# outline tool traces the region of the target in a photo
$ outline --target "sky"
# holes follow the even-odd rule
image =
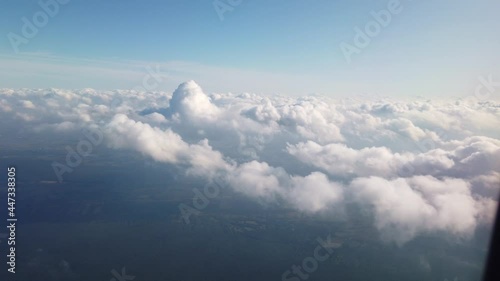
[[[460,238],[471,238],[478,226],[491,224],[498,202],[500,175],[500,101],[496,101],[500,92],[499,17],[500,3],[460,1],[290,1],[101,1],[51,0],[50,9],[41,1],[5,1],[0,15],[2,39],[0,46],[0,131],[6,145],[61,146],[81,137],[82,130],[98,130],[104,149],[135,152],[147,160],[175,166],[187,177],[209,183],[220,176],[228,187],[258,202],[276,204],[308,213],[333,212],[340,217],[351,202],[369,208],[375,226],[386,239],[401,245],[422,234],[443,233]],[[54,181],[70,175],[81,164],[69,163],[69,156],[50,165],[55,171],[42,180]],[[479,87],[491,95],[482,99],[441,101],[443,97],[471,97]],[[75,147],[83,157],[90,156],[80,143],[63,148]],[[425,99],[410,99],[421,95]]]
[[[500,77],[498,66],[500,62],[500,37],[495,35],[500,30],[499,1],[427,1],[395,0],[355,1],[244,0],[240,1],[219,0],[173,1],[134,1],[60,0],[22,1],[4,0],[0,17],[0,88],[128,89],[141,87],[147,90],[172,91],[182,82],[194,79],[208,92],[223,92],[295,95],[322,94],[327,96],[366,95],[444,97],[461,97],[471,95],[478,83],[478,77]],[[363,30],[374,21],[373,13],[389,13],[391,19],[376,25],[366,45],[355,44],[356,28]],[[34,34],[23,34],[26,24],[23,17],[31,24],[38,20],[39,26]],[[358,49],[356,53],[346,56],[340,44],[347,44]],[[48,21],[44,22],[44,6],[49,7]],[[157,74],[150,80],[152,71]]]

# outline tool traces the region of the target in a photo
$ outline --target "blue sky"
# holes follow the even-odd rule
[[[9,33],[22,36],[23,16],[32,21],[36,13],[43,10],[37,1],[21,1],[5,0],[0,15],[0,72],[0,87],[72,88],[123,89],[140,85],[149,68],[159,68],[170,76],[160,82],[157,90],[168,90],[185,80],[194,79],[209,92],[214,91],[273,93],[299,95],[318,93],[333,96],[360,94],[408,96],[462,96],[470,94],[478,82],[478,76],[492,75],[500,78],[500,38],[497,33],[500,28],[500,1],[422,1],[400,0],[400,13],[391,15],[391,21],[371,38],[371,42],[348,62],[339,46],[343,42],[354,45],[355,27],[362,29],[373,20],[372,11],[388,10],[390,0],[358,1],[243,0],[220,17],[211,0],[181,1],[123,1],[71,0],[66,4],[59,4],[59,11],[26,43],[20,44],[16,54],[9,38]]]

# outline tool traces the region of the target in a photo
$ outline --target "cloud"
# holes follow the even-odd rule
[[[292,177],[292,187],[288,195],[289,199],[297,209],[308,212],[317,212],[326,209],[335,205],[342,205],[344,197],[344,188],[341,184],[330,181],[325,174],[318,172],[314,172],[305,177]]]
[[[196,144],[189,144],[183,141],[181,137],[170,129],[162,130],[144,123],[132,120],[123,114],[117,114],[106,127],[105,132],[106,139],[109,146],[116,149],[131,149],[136,150],[152,158],[157,161],[174,164],[189,164],[191,173],[199,175],[211,175],[215,173],[219,170],[227,170],[231,164],[225,162],[221,153],[213,150],[205,139]]]
[[[170,101],[170,111],[172,115],[178,114],[193,121],[202,120],[215,121],[219,114],[219,109],[211,103],[210,99],[202,90],[200,86],[191,80],[180,85],[174,92]]]
[[[394,100],[379,98],[375,100],[344,99],[336,100],[315,95],[306,97],[268,96],[246,93],[207,93],[193,80],[180,85],[172,92],[128,90],[101,91],[87,88],[78,90],[48,89],[0,89],[0,133],[10,136],[14,132],[31,133],[34,138],[53,139],[60,143],[73,139],[82,128],[94,127],[103,130],[106,148],[136,151],[147,159],[178,166],[188,176],[208,181],[222,175],[226,185],[233,190],[263,204],[269,204],[313,214],[323,212],[340,216],[347,202],[356,204],[361,208],[370,208],[376,227],[385,240],[402,244],[424,233],[439,233],[464,238],[470,237],[479,225],[491,224],[500,189],[500,104],[494,101],[465,103],[460,101]],[[6,138],[5,142],[16,143],[24,139]]]
[[[400,167],[409,160],[409,155],[393,154],[388,148],[382,147],[372,147],[356,150],[348,147],[344,144],[334,143],[323,146],[312,141],[309,141],[287,146],[288,152],[296,157],[303,162],[326,171],[334,176],[343,177],[365,176],[376,175],[388,177],[396,175]]]
[[[435,143],[441,147],[423,152],[405,152],[401,153],[393,152],[388,147],[365,147],[358,150],[348,147],[344,144],[334,143],[323,146],[312,141],[302,142],[295,145],[288,145],[287,151],[301,161],[314,167],[319,168],[334,176],[350,177],[361,176],[374,176],[387,177],[423,175],[450,176],[468,178],[500,170],[500,146],[497,140],[483,137],[473,137],[459,141]]]
[[[375,217],[375,226],[381,231],[383,238],[401,244],[405,243],[419,234],[439,231],[449,233],[462,238],[468,238],[472,236],[480,218],[487,216],[491,217],[495,210],[494,206],[489,202],[472,198],[469,183],[461,179],[452,179],[446,178],[442,180],[429,176],[417,176],[410,178],[400,178],[392,180],[387,180],[379,177],[357,178],[350,183],[351,193],[355,201],[372,207]]]
[[[34,104],[30,101],[26,100],[22,100],[21,103],[23,108],[29,109],[33,109],[35,108]]]
[[[304,177],[298,176],[291,176],[281,167],[272,167],[265,163],[252,161],[239,166],[229,174],[229,184],[237,191],[251,197],[259,199],[260,201],[276,203],[279,200],[284,200],[286,204],[302,211],[313,213],[324,210],[329,207],[342,203],[343,195],[343,189],[342,185],[330,181],[325,174],[318,172],[314,172]]]

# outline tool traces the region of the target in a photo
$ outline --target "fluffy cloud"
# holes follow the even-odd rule
[[[215,121],[219,114],[219,108],[212,104],[210,99],[202,90],[200,86],[193,81],[189,81],[180,85],[174,92],[170,101],[170,106],[169,108],[172,115],[178,114],[185,118],[189,119],[192,121],[200,120]]]
[[[366,147],[358,150],[348,147],[344,144],[334,143],[322,146],[312,141],[302,142],[295,145],[288,145],[287,150],[301,161],[310,165],[328,172],[334,176],[350,177],[359,176],[374,176],[387,177],[421,175],[453,176],[471,178],[475,176],[486,174],[500,170],[500,143],[494,139],[482,137],[473,137],[451,143],[440,143],[441,147],[423,152],[412,152],[396,153],[385,147]]]
[[[292,187],[288,194],[288,198],[297,209],[309,212],[316,212],[340,204],[344,197],[344,188],[338,183],[330,182],[324,173],[314,172],[305,177],[292,177]]]
[[[341,202],[343,198],[343,187],[339,184],[329,181],[325,174],[314,172],[309,175],[304,177],[298,176],[291,176],[281,167],[276,168],[264,163],[253,161],[241,165],[232,172],[229,177],[229,184],[236,190],[251,197],[257,198],[260,200],[276,202],[278,200],[284,200],[290,205],[300,210],[308,212],[318,212]]]
[[[183,141],[181,137],[170,129],[162,130],[144,123],[135,121],[122,114],[117,114],[106,127],[105,132],[109,147],[121,149],[134,149],[152,158],[157,161],[175,164],[188,164],[192,167],[190,171],[195,174],[200,175],[212,175],[220,170],[227,170],[231,166],[223,159],[223,155],[219,152],[213,150],[205,139],[196,144],[189,144]]]
[[[471,236],[478,225],[491,223],[500,188],[500,104],[493,101],[468,103],[461,101],[438,102],[425,100],[397,101],[386,99],[367,101],[350,99],[335,100],[320,96],[296,98],[285,96],[262,96],[254,94],[206,93],[193,80],[180,85],[173,93],[126,90],[102,91],[84,89],[71,91],[58,89],[0,89],[0,119],[2,132],[30,132],[35,136],[43,134],[49,138],[61,140],[86,127],[101,128],[108,148],[132,150],[156,161],[181,166],[187,175],[208,180],[222,174],[225,181],[233,190],[265,204],[275,204],[309,213],[339,210],[350,200],[361,208],[369,208],[383,239],[402,244],[421,234],[436,232],[466,238]]]
[[[400,178],[392,180],[388,180],[378,177],[360,178],[353,180],[350,186],[352,195],[356,201],[373,207],[376,227],[382,232],[385,239],[392,240],[400,244],[407,242],[420,233],[442,231],[466,238],[472,236],[479,220],[485,216],[490,216],[495,210],[490,201],[477,200],[472,196],[469,183],[461,179],[451,179],[447,178],[440,180],[430,176],[418,176],[410,178]]]

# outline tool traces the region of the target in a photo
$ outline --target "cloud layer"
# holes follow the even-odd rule
[[[266,204],[275,204],[309,213],[328,212],[332,215],[340,214],[348,201],[370,210],[376,227],[384,239],[402,244],[423,233],[442,233],[463,238],[471,237],[478,225],[492,223],[500,182],[500,104],[495,102],[414,100],[410,101],[379,99],[370,101],[351,99],[335,100],[318,96],[295,98],[283,96],[261,96],[253,94],[206,94],[193,80],[180,85],[172,94],[164,92],[116,91],[41,89],[0,89],[0,114],[3,131],[11,124],[26,131],[55,138],[74,135],[82,128],[96,127],[102,130],[108,148],[135,151],[153,160],[183,167],[187,175],[209,181],[219,176],[235,191]]]

